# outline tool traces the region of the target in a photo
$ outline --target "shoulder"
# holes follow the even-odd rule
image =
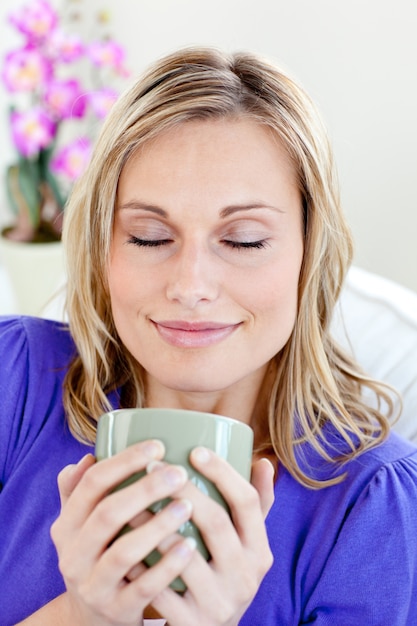
[[[310,545],[311,550],[315,553],[315,546],[320,544],[320,552],[330,554],[343,537],[351,537],[347,543],[357,541],[372,541],[371,525],[375,522],[380,529],[387,530],[390,524],[397,528],[397,535],[408,539],[404,542],[411,544],[417,557],[417,464],[417,449],[414,445],[392,432],[385,442],[346,463],[335,472],[333,464],[316,458],[316,453],[305,456],[304,463],[314,477],[328,478],[342,473],[344,477],[338,484],[320,489],[310,489],[297,482],[284,467],[280,468],[275,490],[275,502],[267,521],[272,535],[282,524],[285,534],[285,542],[296,552],[301,546]],[[285,501],[285,514],[281,507]],[[316,563],[321,559],[315,554]]]
[[[51,320],[27,316],[0,316],[0,352],[5,353],[6,349],[17,343],[20,346],[25,343],[32,349],[38,349],[47,345],[55,346],[60,349],[73,349],[74,345],[67,324]]]
[[[21,373],[31,370],[31,372],[45,368],[66,367],[76,354],[76,349],[67,324],[45,319],[26,316],[19,316],[15,317],[0,317],[0,368],[4,375],[8,375],[12,369],[16,374],[19,370]]]
[[[318,501],[322,510],[328,506],[329,510],[333,508],[336,502],[342,502],[346,510],[351,510],[361,495],[371,490],[376,499],[383,498],[386,490],[393,489],[402,490],[410,477],[414,495],[417,503],[417,446],[392,431],[388,438],[382,443],[341,465],[330,462],[322,457],[309,446],[305,446],[299,456],[300,464],[305,472],[313,478],[321,480],[330,479],[342,474],[343,478],[339,483],[332,486],[316,490],[310,489],[297,482],[284,467],[280,467],[276,488],[276,492],[294,504],[295,510],[302,504],[303,514],[307,512],[311,503],[311,509],[315,510]],[[342,443],[334,449],[340,452]]]
[[[288,595],[295,597],[297,606],[301,607],[302,617],[296,616],[303,623],[325,623],[325,614],[332,608],[335,623],[349,626],[360,623],[389,623],[395,626],[406,624],[408,607],[417,610],[417,447],[393,433],[384,443],[362,454],[342,467],[345,477],[341,482],[330,487],[313,490],[298,483],[284,468],[280,469],[275,492],[275,501],[266,521],[271,548],[276,558],[270,573],[266,576],[265,589],[271,589],[278,581],[282,588],[288,587]],[[325,467],[317,462],[308,466],[315,474],[318,467],[323,475]],[[292,607],[285,607],[290,612],[282,618],[282,623],[290,623]],[[316,457],[312,454],[304,460],[306,464]],[[373,622],[378,605],[378,619]]]
[[[64,324],[49,320],[20,316],[18,317],[0,317],[0,393],[2,408],[0,416],[0,476],[4,476],[19,451],[25,449],[43,428],[45,423],[59,423],[63,416],[62,397],[62,386],[69,365],[75,354],[75,347],[67,326]]]
[[[364,454],[365,458],[369,458],[376,466],[388,463],[395,463],[396,460],[400,460],[405,457],[412,456],[417,452],[417,448],[416,444],[406,439],[400,435],[392,431],[387,439],[382,443]],[[358,460],[359,461],[361,457],[359,455]]]
[[[399,533],[407,533],[411,528],[415,538],[412,543],[417,551],[417,517],[415,513],[417,509],[417,447],[393,432],[384,443],[374,449],[360,456],[352,463],[351,478],[347,477],[347,481],[357,481],[359,485],[358,492],[353,509],[358,513],[366,513],[367,508],[372,516],[381,517],[379,525],[386,528],[390,521],[396,526]],[[364,481],[360,478],[362,474],[366,474]]]
[[[337,462],[338,458],[344,458],[351,453],[351,448],[341,435],[331,425],[327,425],[323,433],[323,447],[329,458],[324,458],[309,442],[300,446],[296,453],[299,464],[302,470],[313,479],[320,480],[329,480],[339,476],[345,476],[340,486],[343,492],[350,488],[360,489],[373,479],[376,473],[388,466],[400,469],[403,462],[409,457],[414,464],[417,450],[416,445],[392,431],[385,441],[376,445],[344,462]],[[335,459],[333,463],[330,459]]]
[[[417,500],[417,446],[392,432],[385,442],[362,454],[347,464],[346,469],[346,477],[347,487],[357,484],[357,491],[373,489],[376,495],[388,489],[395,489],[400,491],[405,488],[408,478],[412,476],[414,496]],[[392,477],[396,478],[392,484]]]
[[[7,409],[3,414],[13,415],[18,407],[26,410],[32,401],[34,405],[39,404],[39,397],[41,393],[45,397],[60,385],[68,367],[76,353],[75,346],[66,324],[54,321],[32,317],[19,316],[17,317],[0,317],[0,392],[3,402],[3,408]]]
[[[348,607],[350,618],[336,623],[357,624],[362,617],[365,623],[387,623],[397,626],[411,623],[411,616],[416,614],[417,606],[417,448],[393,434],[384,444],[358,457],[352,465],[352,471],[347,476],[345,486],[347,497],[342,509],[344,513],[335,531],[333,544],[329,548],[325,567],[318,577],[318,582],[307,606],[308,617],[320,615],[323,598],[334,606]],[[332,503],[334,512],[343,501],[343,482],[338,497]]]

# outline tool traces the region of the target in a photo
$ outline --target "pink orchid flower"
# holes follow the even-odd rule
[[[10,21],[17,29],[31,40],[45,40],[54,29],[58,21],[57,14],[46,0],[33,0],[31,3],[22,7],[14,13],[10,15]]]
[[[45,103],[49,108],[53,116],[58,120],[68,119],[75,117],[80,118],[84,116],[86,105],[86,98],[82,93],[80,85],[78,81],[73,78],[68,80],[53,80],[48,83],[45,89],[44,98]]]
[[[12,136],[17,149],[22,156],[27,157],[32,157],[38,154],[40,150],[49,146],[52,142],[56,133],[56,126],[46,112],[40,107],[35,107],[30,110],[25,112],[12,111],[11,116],[11,124]]]
[[[22,91],[34,91],[46,82],[52,73],[52,67],[49,61],[35,48],[29,46],[24,48],[13,51],[6,55],[2,75],[3,81],[10,92]]]
[[[100,119],[104,119],[107,115],[112,107],[118,96],[118,93],[114,89],[108,88],[103,88],[89,94],[89,100],[92,109],[95,115]]]
[[[110,67],[123,74],[126,72],[123,66],[125,55],[124,48],[112,40],[105,41],[99,41],[95,42],[88,47],[87,52],[92,62],[99,67]]]
[[[72,182],[76,180],[84,171],[86,168],[91,155],[91,144],[88,138],[80,138],[73,141],[58,151],[51,162],[51,168],[53,172],[59,175],[62,175]]]
[[[85,53],[85,47],[80,36],[75,33],[66,33],[60,29],[56,29],[50,36],[48,39],[47,44],[48,55],[58,61],[65,63],[70,63],[79,59]]]

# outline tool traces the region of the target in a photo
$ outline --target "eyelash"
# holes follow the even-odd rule
[[[138,238],[134,236],[131,236],[128,241],[128,243],[136,245],[140,247],[159,247],[167,244],[171,242],[173,240],[168,239],[154,240],[149,240]]]
[[[246,249],[261,249],[265,248],[267,244],[267,240],[262,240],[246,242],[237,242],[230,240],[222,240],[226,245],[233,249],[245,250]],[[169,239],[153,240],[147,240],[132,236],[127,242],[136,245],[140,247],[161,247],[168,244],[173,241]]]
[[[227,245],[234,249],[261,249],[265,248],[267,244],[267,240],[262,240],[247,242],[238,242],[227,240],[223,240]]]

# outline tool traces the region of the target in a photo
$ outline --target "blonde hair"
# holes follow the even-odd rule
[[[142,406],[144,395],[142,378],[138,365],[119,339],[112,317],[107,279],[107,270],[117,185],[122,168],[136,150],[163,131],[191,120],[246,117],[270,128],[286,148],[297,173],[304,208],[305,249],[299,284],[299,305],[297,319],[290,339],[275,360],[275,380],[269,394],[268,421],[260,427],[263,434],[259,452],[274,454],[302,484],[317,487],[342,480],[340,475],[321,482],[310,477],[301,469],[297,457],[300,442],[308,440],[322,457],[338,465],[382,441],[388,433],[389,423],[381,408],[383,404],[389,417],[394,405],[386,388],[366,377],[354,362],[334,342],[330,333],[330,320],[353,254],[351,236],[340,207],[337,183],[330,146],[320,118],[309,97],[287,74],[265,60],[248,53],[224,54],[214,49],[194,48],[179,51],[159,61],[119,99],[105,122],[88,170],[75,186],[66,210],[63,236],[67,257],[67,309],[71,332],[79,353],[69,367],[64,386],[64,404],[72,433],[81,440],[94,442],[97,417],[110,408],[108,394],[112,391],[119,393],[122,406]],[[348,452],[336,458],[329,450],[323,428],[328,421],[332,423],[347,445]],[[372,390],[378,401],[374,407],[363,400],[364,389]]]

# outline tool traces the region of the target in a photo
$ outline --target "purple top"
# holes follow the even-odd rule
[[[347,479],[339,485],[319,490],[310,490],[297,483],[282,466],[276,484],[276,501],[266,521],[270,542],[275,558],[273,566],[265,578],[254,601],[241,621],[240,626],[285,626],[305,624],[348,626],[411,626],[417,623],[417,449],[393,434],[386,443],[364,454],[346,466]],[[0,530],[0,626],[12,626],[64,591],[64,584],[58,569],[56,553],[49,534],[50,525],[60,512],[56,477],[61,468],[80,459],[90,448],[79,443],[70,435],[65,422],[61,393],[67,365],[76,350],[66,326],[52,321],[24,317],[0,319]],[[310,447],[304,446],[303,464],[313,476],[329,477],[331,469]],[[344,446],[333,433],[333,443],[339,451]]]

